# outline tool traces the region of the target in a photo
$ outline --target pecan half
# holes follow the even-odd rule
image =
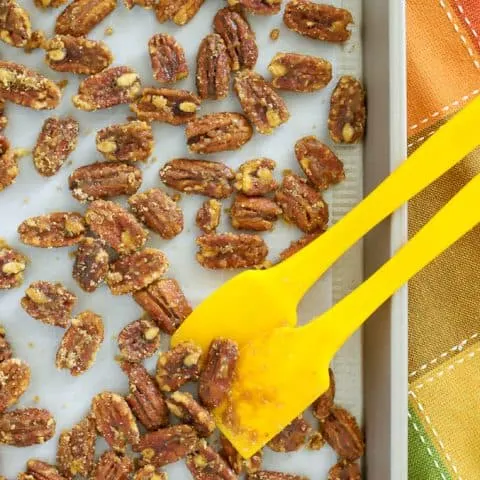
[[[201,207],[198,211],[196,217],[196,223],[199,228],[205,233],[214,233],[219,225],[220,221],[221,211],[221,204],[218,200],[214,199],[209,199],[204,201]]]
[[[147,248],[143,250],[129,255],[125,255],[113,263],[107,276],[107,283],[113,295],[120,295],[134,292],[143,289],[160,278],[166,271],[169,265],[168,261],[164,253],[159,250],[151,248]]]
[[[205,0],[158,0],[155,7],[157,19],[162,23],[168,20],[172,20],[176,25],[183,25],[189,22],[196,14]]]
[[[142,182],[142,172],[138,167],[119,162],[98,162],[77,168],[69,177],[69,187],[72,192],[73,197],[82,202],[113,197],[121,195],[131,195],[138,191]]]
[[[18,359],[9,359],[0,363],[0,412],[2,412],[13,405],[17,403],[19,399],[27,389],[30,383],[30,369],[28,364]]]
[[[4,61],[0,61],[0,97],[4,100],[37,110],[52,109],[56,108],[60,102],[62,94],[60,88],[51,80],[23,65],[12,62]]]
[[[326,440],[329,444],[337,453],[340,457],[350,461],[353,461],[363,456],[365,447],[362,433],[355,418],[351,414],[341,407],[334,407],[330,409],[330,415],[324,420],[323,427],[323,434]]]
[[[342,460],[335,465],[329,470],[328,475],[328,480],[361,480],[361,474],[360,467],[357,463],[353,463]]]
[[[52,117],[45,120],[33,151],[33,158],[34,164],[38,172],[43,176],[51,176],[58,172],[69,156],[76,149],[79,132],[79,122],[72,118],[56,118]]]
[[[65,480],[65,477],[62,476],[56,468],[42,461],[32,459],[27,462],[27,469],[25,473],[20,473],[17,478],[19,480]]]
[[[136,217],[152,230],[160,235],[163,239],[171,239],[178,235],[183,229],[184,224],[183,213],[181,209],[175,201],[168,195],[158,188],[155,188],[139,193],[130,197],[128,201],[129,205]]]
[[[79,87],[78,94],[74,96],[72,100],[75,107],[81,110],[90,111],[109,108],[121,104],[128,104],[134,101],[141,94],[141,86],[140,79],[137,73],[129,67],[123,66],[112,67],[89,77],[81,82]]]
[[[121,368],[129,378],[130,392],[126,399],[133,413],[144,427],[148,430],[155,430],[161,427],[168,425],[169,421],[168,414],[168,410],[163,396],[152,377],[148,373],[146,369],[139,363],[124,361],[121,364]]]
[[[21,306],[31,317],[46,324],[67,328],[73,308],[77,300],[76,295],[63,287],[61,283],[56,283],[45,281],[38,281],[31,284],[25,292],[25,296],[21,300]]]
[[[166,163],[160,171],[160,179],[168,186],[177,190],[188,193],[196,193],[219,199],[226,198],[231,194],[233,190],[230,184],[234,177],[234,172],[227,166],[221,163],[203,160],[193,160],[180,158],[172,160]]]
[[[10,247],[0,239],[0,290],[19,287],[23,282],[23,273],[26,267],[27,259],[26,257],[16,250]]]
[[[79,242],[83,239],[86,228],[84,219],[78,212],[56,212],[50,214],[34,217],[30,217],[20,224],[17,230],[20,236],[21,241],[28,245],[43,248],[49,248],[70,246]]]
[[[201,99],[223,99],[227,97],[229,92],[230,78],[230,61],[225,44],[221,36],[217,34],[210,34],[204,38],[200,44],[197,56],[197,62],[196,83],[198,94]]]
[[[167,480],[168,478],[166,472],[161,472],[156,469],[153,465],[146,465],[146,466],[137,471],[134,476],[132,480]]]
[[[90,237],[87,237],[81,241],[75,254],[75,259],[73,267],[72,275],[82,289],[87,292],[93,292],[104,280],[109,268],[109,255],[105,248],[105,243],[103,240]]]
[[[125,254],[133,252],[142,248],[146,241],[148,233],[142,228],[133,215],[114,202],[102,200],[96,200],[90,204],[86,212],[85,217],[87,223],[90,229],[116,251],[121,254]]]
[[[160,34],[156,34],[150,38],[148,46],[154,78],[161,83],[173,83],[187,77],[189,72],[184,50],[174,37],[165,33]]]
[[[323,394],[314,402],[312,406],[313,410],[313,414],[318,420],[323,421],[329,416],[330,412],[334,405],[334,400],[336,388],[335,382],[335,378],[332,369],[329,369],[329,375],[330,381],[328,390]]]
[[[55,26],[55,33],[80,37],[86,35],[107,16],[116,8],[116,0],[73,0],[58,17]]]
[[[280,472],[262,470],[253,473],[248,476],[248,480],[310,480],[306,477],[294,474],[291,474]]]
[[[271,134],[279,126],[288,121],[290,115],[283,99],[266,81],[262,76],[257,73],[250,70],[243,70],[236,74],[234,82],[234,88],[244,112],[259,133],[266,134]]]
[[[218,11],[213,21],[215,32],[220,35],[225,43],[228,54],[230,58],[230,66],[232,71],[237,71],[242,68],[248,68],[252,69],[256,64],[258,57],[258,49],[255,39],[255,34],[239,8],[224,8]]]
[[[321,432],[319,431],[313,431],[310,436],[307,443],[306,447],[310,450],[318,450],[322,449],[325,445],[325,440]]]
[[[124,456],[120,456],[111,451],[108,451],[103,454],[96,465],[90,480],[128,480],[134,469],[133,461],[128,457]]]
[[[139,437],[139,432],[133,414],[124,398],[117,394],[110,392],[104,392],[95,396],[92,400],[92,413],[95,420],[97,430],[113,450],[124,454],[127,444],[133,445],[137,444]]]
[[[195,480],[236,480],[237,476],[219,454],[208,445],[205,440],[201,440],[198,444],[194,452],[188,455],[186,461],[187,467]]]
[[[315,3],[309,0],[292,0],[287,3],[285,10],[283,19],[286,26],[290,29],[304,36],[319,40],[331,42],[345,42],[350,38],[351,34],[347,27],[354,22],[351,13],[347,10],[330,5]]]
[[[5,129],[8,123],[8,118],[5,113],[5,101],[2,99],[0,99],[0,132],[4,129]]]
[[[100,72],[109,66],[113,60],[113,56],[107,45],[103,42],[70,35],[57,35],[43,44],[46,51],[45,62],[55,71],[89,75],[95,74]]]
[[[263,455],[261,450],[248,459],[244,459],[240,454],[225,436],[220,435],[220,443],[221,449],[219,453],[227,462],[235,473],[239,475],[245,470],[246,474],[251,474],[261,469],[263,459]]]
[[[144,463],[151,464],[157,467],[161,467],[168,464],[173,463],[183,458],[194,450],[198,442],[198,438],[193,428],[187,425],[177,425],[161,429],[154,432],[149,432],[142,436],[137,444],[133,448],[135,452],[140,452]]]
[[[275,88],[298,92],[311,92],[322,89],[332,80],[332,64],[323,58],[313,56],[294,53],[277,53],[269,64],[268,68],[273,77],[272,84]]]
[[[259,158],[250,160],[242,164],[239,168],[234,185],[237,190],[248,196],[261,196],[275,191],[278,186],[273,174],[276,164],[273,160],[266,158]]]
[[[196,113],[200,105],[200,99],[192,93],[186,90],[181,90],[165,88],[145,88],[137,102],[131,105],[131,109],[137,116],[140,120],[165,122],[174,125],[180,125],[188,122],[196,117]]]
[[[66,331],[59,346],[56,356],[56,367],[59,369],[69,369],[72,376],[77,376],[82,374],[86,371],[93,365],[98,351],[104,339],[104,329],[101,317],[92,312],[87,310],[72,319],[71,325]]]
[[[90,416],[85,418],[79,423],[75,425],[69,430],[63,431],[59,438],[57,453],[57,464],[60,471],[64,476],[70,479],[78,475],[88,477],[92,469],[94,462],[96,436],[96,429],[94,420]]]
[[[196,256],[198,262],[206,268],[213,269],[231,269],[255,267],[260,266],[264,263],[268,253],[268,249],[266,244],[262,238],[256,235],[244,234],[223,233],[221,234],[208,234],[197,238],[196,242],[199,247],[199,250]]]
[[[232,226],[237,229],[260,231],[265,231],[272,230],[275,222],[282,213],[281,208],[271,199],[264,197],[250,197],[240,194],[236,196],[231,208],[230,213]]]
[[[0,362],[3,362],[13,357],[12,349],[10,344],[6,338],[6,334],[5,330],[1,325],[0,328]]]
[[[26,46],[32,34],[30,18],[26,10],[20,6],[13,0],[2,0],[0,3],[0,40],[15,47],[22,48]]]
[[[151,155],[154,145],[154,139],[151,125],[142,121],[133,121],[123,124],[118,124],[107,127],[99,131],[96,136],[96,148],[107,160],[114,161],[145,161]]]
[[[160,331],[158,327],[154,325],[151,321],[146,318],[132,322],[122,329],[118,337],[118,345],[122,358],[132,361],[140,361],[149,357],[153,356],[160,346]]]
[[[0,444],[5,444],[20,447],[25,447],[44,443],[52,438],[55,432],[55,420],[49,411],[35,408],[26,408],[6,412],[0,415]]]
[[[166,401],[169,411],[184,422],[193,426],[199,435],[203,437],[207,437],[211,435],[216,428],[213,416],[195,400],[191,394],[187,392],[175,391]]]
[[[311,426],[304,420],[302,416],[296,418],[268,443],[269,448],[277,452],[290,452],[298,450],[305,445],[312,430]]]
[[[366,117],[365,94],[364,90],[360,82],[352,76],[342,76],[336,86],[331,98],[328,125],[329,132],[332,139],[335,143],[344,143],[349,144],[358,142],[363,138],[365,131]]]
[[[15,156],[13,150],[10,146],[9,142],[4,136],[0,135],[0,192],[4,189],[14,183],[19,172]]]
[[[233,6],[238,5],[243,7],[251,13],[261,15],[274,15],[280,12],[282,0],[228,0],[229,5]]]
[[[308,184],[306,180],[292,173],[287,173],[284,177],[282,185],[277,191],[275,195],[275,199],[282,209],[285,220],[296,225],[306,233],[322,232],[326,229],[328,222],[328,207],[319,192]]]
[[[141,306],[163,331],[169,334],[173,334],[181,324],[191,313],[192,309],[180,287],[176,280],[168,278],[163,278],[148,286],[147,288],[136,292],[133,295],[134,300]]]
[[[177,390],[184,384],[190,381],[194,381],[198,380],[200,372],[199,364],[202,351],[194,343],[184,342],[179,344],[172,349],[165,352],[160,355],[157,363],[156,374],[156,380],[161,390],[167,392],[173,392]]]
[[[206,358],[204,367],[200,375],[199,382],[199,397],[201,401],[207,408],[212,409],[219,405],[229,391],[233,382],[238,356],[238,346],[236,342],[226,339],[214,339],[211,344]]]

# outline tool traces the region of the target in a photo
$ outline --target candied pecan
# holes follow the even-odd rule
[[[98,162],[77,168],[69,177],[69,187],[74,197],[81,202],[113,197],[121,195],[130,195],[138,191],[142,182],[142,172],[138,167],[119,162]]]
[[[116,251],[121,254],[131,253],[142,248],[146,241],[148,233],[142,228],[133,215],[129,213],[122,207],[114,202],[102,200],[96,200],[90,204],[86,212],[85,218],[90,229]]]
[[[120,295],[134,292],[143,289],[160,278],[165,273],[169,266],[168,261],[164,253],[159,250],[151,248],[147,248],[141,251],[121,257],[111,265],[110,271],[107,275],[107,283],[113,295]]]
[[[342,76],[339,80],[331,97],[328,124],[329,133],[333,141],[337,143],[344,143],[348,144],[355,143],[363,138],[365,131],[366,116],[365,93],[361,84],[358,80],[350,76]]]
[[[177,281],[169,278],[163,278],[148,286],[147,288],[136,292],[133,295],[134,300],[141,306],[163,331],[172,335],[193,310],[184,295]]]
[[[72,275],[82,289],[87,292],[93,292],[104,280],[108,271],[109,265],[109,257],[108,253],[105,249],[105,244],[104,240],[87,237],[81,241],[75,254],[75,258]]]
[[[319,4],[309,0],[292,0],[287,3],[283,18],[285,25],[290,29],[304,36],[319,40],[331,42],[345,42],[350,38],[351,34],[347,27],[354,21],[350,12],[342,8],[337,8],[333,5]]]
[[[34,0],[35,5],[39,8],[44,8],[42,9],[51,8],[57,8],[66,3],[67,0]]]
[[[306,477],[298,475],[272,471],[260,470],[249,475],[247,480],[310,480]]]
[[[3,361],[0,365],[0,412],[2,412],[13,405],[16,404],[28,387],[30,382],[30,368],[26,363],[18,359],[13,358]]]
[[[133,461],[128,457],[124,456],[120,456],[111,451],[107,451],[99,459],[90,478],[93,480],[128,480],[134,469]]]
[[[268,446],[273,450],[277,452],[290,452],[298,450],[306,444],[308,436],[309,436],[312,430],[311,426],[304,420],[302,416],[296,418],[271,440],[269,441]]]
[[[28,245],[43,248],[49,248],[69,246],[79,243],[83,239],[86,228],[84,219],[78,212],[56,212],[50,214],[34,217],[30,217],[20,224],[17,230],[20,236],[21,241]]]
[[[154,7],[155,3],[155,0],[124,0],[123,2],[125,6],[128,10],[130,10],[135,6],[137,5],[142,7],[145,9],[150,10]]]
[[[0,363],[12,358],[13,353],[10,344],[6,338],[6,333],[4,327],[0,326]]]
[[[54,70],[61,72],[65,72],[88,75],[99,73],[110,65],[113,60],[113,56],[109,48],[104,42],[92,40],[81,37],[76,37],[69,35],[57,35],[45,43],[44,48],[46,52],[45,62]]]
[[[257,62],[258,56],[258,48],[255,41],[255,35],[248,22],[240,9],[227,7],[218,11],[213,21],[215,32],[223,38],[230,60],[231,71],[237,71],[242,68],[253,68]]]
[[[5,101],[2,99],[0,99],[0,132],[4,129],[5,129],[8,123],[8,119],[5,113]],[[1,153],[0,155],[1,157]]]
[[[322,89],[329,83],[332,78],[332,64],[323,58],[313,56],[294,53],[277,53],[269,64],[268,68],[273,77],[272,84],[275,88],[298,92],[311,92]]]
[[[306,233],[322,232],[326,229],[328,221],[328,206],[323,200],[322,195],[315,189],[309,185],[306,180],[292,173],[287,173],[284,177],[282,185],[277,191],[275,195],[275,199],[282,209],[285,220],[294,224],[299,228]]]
[[[169,411],[184,422],[193,426],[199,435],[203,437],[207,437],[211,435],[215,429],[215,422],[213,416],[195,400],[191,394],[187,392],[175,391],[166,401]]]
[[[166,185],[177,190],[189,193],[196,193],[219,199],[228,197],[232,192],[232,187],[229,182],[234,178],[234,172],[227,166],[221,163],[203,160],[175,159],[166,163],[160,171],[160,178]]]
[[[118,67],[112,67],[89,77],[81,82],[79,87],[78,94],[74,96],[72,100],[75,107],[81,110],[90,111],[109,108],[118,105],[131,103],[141,94],[141,86],[140,79],[137,73],[129,67],[123,66]]]
[[[238,194],[235,199],[230,210],[231,222],[233,227],[237,229],[260,231],[265,231],[272,230],[274,223],[278,218],[282,211],[274,201],[265,197],[250,197],[240,194]]]
[[[25,295],[21,300],[21,306],[31,317],[46,324],[67,328],[72,311],[77,299],[75,294],[64,288],[62,284],[58,282],[54,283],[46,281],[38,281],[31,284],[25,291]]]
[[[187,144],[190,151],[201,154],[205,154],[238,149],[250,140],[253,134],[253,130],[247,118],[242,114],[230,112],[223,112],[206,115],[191,121],[187,124],[186,131]]]
[[[154,139],[151,125],[142,121],[133,121],[123,124],[118,124],[107,127],[99,131],[96,136],[96,148],[107,160],[114,161],[145,161],[151,155],[154,145]]]
[[[20,6],[13,0],[1,0],[0,5],[0,40],[15,47],[21,48],[26,46],[32,34],[30,18],[26,10]]]
[[[45,43],[47,39],[44,32],[41,30],[37,30],[33,31],[25,47],[24,48],[25,53],[29,53],[36,49],[44,48]]]
[[[266,158],[260,158],[247,161],[240,166],[236,176],[236,181],[234,185],[237,190],[248,196],[261,196],[273,192],[278,186],[273,174],[276,164],[273,160]]]
[[[11,248],[0,238],[0,290],[15,288],[19,286],[23,283],[23,273],[26,267],[27,258],[19,252]]]
[[[323,427],[323,434],[326,440],[329,444],[337,453],[340,457],[350,461],[353,461],[363,456],[365,447],[362,433],[355,418],[351,414],[341,407],[336,406],[331,408],[329,416],[324,420]]]
[[[11,149],[9,141],[4,136],[0,135],[0,191],[1,191],[10,185],[14,183],[18,174],[18,168],[16,160],[13,149]]]
[[[281,4],[282,0],[228,0],[229,5],[233,6],[238,5],[245,8],[249,12],[254,14],[265,15],[273,15],[279,13],[281,8]]]
[[[230,61],[225,44],[221,36],[217,34],[210,34],[204,38],[200,44],[197,56],[197,62],[196,83],[198,94],[201,99],[223,99],[227,97],[229,92],[230,78]]]
[[[26,408],[24,409],[18,409],[7,412],[0,415],[0,444],[5,444],[20,447],[25,447],[37,444],[41,444],[51,439],[55,432],[55,420],[49,411],[35,408]]]
[[[194,344],[189,342],[184,342],[179,344],[172,349],[161,354],[158,359],[156,373],[156,380],[161,390],[167,392],[173,392],[177,390],[184,384],[190,381],[195,381],[199,379],[200,369],[199,365],[202,352],[200,348]]]
[[[328,474],[328,480],[361,480],[361,474],[360,467],[357,463],[353,463],[343,460],[334,465],[329,471]]]
[[[199,228],[205,233],[214,233],[219,225],[220,221],[221,211],[221,204],[218,200],[214,199],[209,199],[204,201],[201,207],[198,211],[196,217],[196,223]]]
[[[130,392],[126,399],[133,413],[144,427],[148,430],[155,430],[161,427],[168,425],[169,421],[168,414],[168,410],[163,396],[154,380],[148,373],[142,364],[126,361],[121,362],[121,368],[129,378]]]
[[[188,122],[196,117],[196,113],[200,105],[200,99],[192,93],[186,90],[181,90],[165,88],[145,88],[137,102],[131,105],[131,109],[137,116],[140,120],[165,122],[174,125],[180,125]]]
[[[55,34],[71,35],[77,37],[85,36],[98,24],[116,8],[116,0],[73,0],[57,18],[55,28]]]
[[[286,104],[282,98],[261,75],[250,70],[243,70],[236,74],[234,82],[234,87],[244,113],[255,127],[259,133],[266,134],[270,134],[283,123],[287,122],[290,116]]]
[[[64,476],[70,479],[78,475],[87,477],[91,471],[94,463],[95,446],[96,438],[96,429],[94,420],[90,416],[85,418],[79,423],[75,425],[69,430],[63,431],[59,438],[57,453],[57,464],[60,471]]]
[[[139,432],[132,412],[129,406],[123,397],[117,394],[110,392],[104,392],[95,396],[92,400],[92,413],[95,420],[96,428],[99,433],[113,450],[120,453],[124,453],[127,444],[134,445],[139,441]]]
[[[27,462],[27,469],[25,473],[20,473],[17,478],[17,480],[65,480],[65,477],[62,476],[56,468],[42,461],[32,459]]]
[[[189,22],[196,14],[205,0],[158,0],[155,6],[156,17],[162,23],[168,20],[172,20],[176,25],[183,25]]]
[[[235,480],[238,478],[228,465],[218,453],[209,446],[206,441],[202,439],[198,444],[194,452],[190,453],[187,457],[186,462],[187,467],[195,480]]]
[[[281,261],[285,260],[295,254],[306,246],[318,237],[320,235],[317,233],[313,233],[311,234],[307,234],[302,237],[298,240],[291,242],[290,246],[283,250],[280,254],[280,259]]]
[[[244,469],[247,474],[253,473],[261,469],[263,459],[263,455],[261,450],[256,453],[246,460],[240,454],[225,436],[220,435],[220,441],[221,449],[219,453],[227,462],[236,474],[241,474]]]
[[[132,480],[168,480],[167,473],[158,471],[153,465],[146,465],[146,466],[137,471],[134,476]]]
[[[199,247],[199,250],[196,256],[198,262],[206,268],[213,269],[232,269],[253,267],[260,266],[264,263],[268,253],[268,249],[263,239],[257,235],[243,234],[223,233],[221,234],[207,234],[197,238],[196,242]]]
[[[87,310],[72,319],[70,327],[66,330],[56,354],[56,367],[59,369],[69,369],[72,376],[77,376],[82,374],[92,366],[95,360],[98,351],[104,339],[104,329],[101,317],[92,312]]]
[[[313,414],[318,420],[323,421],[329,416],[331,408],[334,406],[334,400],[336,388],[335,382],[335,378],[332,369],[329,369],[329,377],[330,381],[328,389],[314,402],[312,406],[313,410]]]
[[[33,151],[33,158],[34,164],[38,172],[43,176],[51,176],[57,173],[69,156],[77,146],[79,131],[79,124],[74,118],[56,118],[52,117],[45,120]]]
[[[122,358],[132,361],[140,361],[149,357],[153,356],[160,345],[160,330],[149,319],[145,318],[132,322],[122,329],[118,337],[118,345]]]
[[[194,450],[198,442],[198,438],[193,428],[187,425],[175,425],[152,432],[149,432],[142,436],[137,444],[133,446],[133,451],[141,453],[144,463],[151,464],[157,467],[161,467],[168,464],[173,463],[183,458]]]
[[[156,34],[150,38],[148,45],[154,79],[161,83],[173,83],[187,77],[189,72],[188,66],[186,62],[184,50],[174,37],[166,33]]]
[[[50,109],[54,109],[59,105],[61,98],[61,90],[53,81],[34,71],[20,64],[6,61],[0,61],[0,97],[4,100],[37,110]]]
[[[139,193],[130,197],[128,201],[129,205],[136,217],[152,230],[160,235],[163,239],[170,239],[178,235],[183,229],[184,223],[182,210],[174,200],[168,195],[158,188],[154,188],[143,192]]]
[[[214,339],[210,345],[205,362],[205,364],[199,378],[199,397],[201,401],[207,408],[212,409],[218,406],[222,401],[230,389],[232,384],[238,358],[238,346],[236,342],[226,339]]]
[[[312,432],[308,440],[307,444],[307,448],[310,450],[319,450],[324,447],[325,443],[326,443],[324,438],[321,432],[319,431],[315,431],[313,432]]]

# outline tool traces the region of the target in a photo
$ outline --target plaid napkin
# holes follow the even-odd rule
[[[447,479],[480,480],[480,229],[475,229],[415,278],[410,284],[409,333],[409,478],[413,480]],[[455,112],[480,93],[480,0],[407,0],[408,72],[408,147],[410,154]],[[414,233],[470,179],[480,171],[480,151],[477,150],[410,203],[410,234]],[[480,208],[480,202],[470,208]]]

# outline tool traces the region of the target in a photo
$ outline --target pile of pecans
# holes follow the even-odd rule
[[[19,480],[64,480],[78,476],[95,480],[166,480],[160,467],[184,458],[193,477],[198,480],[230,480],[245,472],[251,480],[305,480],[302,476],[262,470],[262,451],[245,461],[224,436],[218,449],[206,442],[216,428],[211,412],[228,393],[238,360],[238,345],[227,339],[214,339],[207,353],[187,342],[159,355],[155,377],[140,362],[158,353],[161,335],[172,335],[192,310],[177,280],[165,276],[170,264],[163,251],[145,246],[151,231],[170,241],[184,230],[184,217],[177,198],[158,187],[142,191],[142,169],[138,166],[152,155],[155,145],[151,122],[185,126],[186,146],[191,153],[201,155],[240,149],[256,134],[269,135],[291,118],[280,91],[311,92],[322,89],[332,81],[332,64],[323,58],[297,53],[277,53],[269,64],[269,81],[254,70],[260,52],[246,14],[273,15],[280,12],[282,0],[232,0],[213,17],[213,32],[201,41],[197,56],[196,93],[171,87],[189,74],[184,50],[174,37],[160,32],[147,43],[154,78],[162,87],[143,87],[138,73],[128,66],[111,66],[114,57],[106,43],[89,39],[85,36],[117,7],[115,0],[74,0],[57,17],[54,36],[47,38],[43,32],[32,30],[29,13],[13,0],[0,0],[0,40],[16,48],[45,50],[45,63],[54,71],[86,75],[72,101],[76,109],[91,112],[127,103],[134,115],[127,123],[111,125],[97,132],[96,147],[104,160],[75,169],[67,182],[73,198],[87,205],[85,213],[66,211],[28,218],[17,227],[20,240],[26,245],[41,248],[76,247],[72,275],[82,290],[91,293],[105,282],[113,295],[131,294],[146,315],[130,323],[118,334],[119,364],[131,384],[127,396],[105,391],[93,397],[90,411],[82,421],[60,435],[56,466],[32,459]],[[202,158],[174,158],[165,163],[158,174],[162,183],[175,191],[207,197],[199,207],[195,220],[202,233],[197,239],[197,262],[210,269],[268,268],[268,247],[258,232],[267,232],[282,218],[305,234],[280,254],[279,262],[287,259],[326,230],[330,213],[321,193],[346,178],[343,163],[331,148],[312,135],[297,140],[294,153],[304,176],[285,170],[281,184],[275,178],[276,162],[266,157],[245,161],[236,172],[223,163]],[[72,315],[78,297],[61,284],[38,280],[27,287],[20,306],[34,319],[65,330],[56,354],[56,367],[77,376],[89,370],[104,339],[103,318],[88,309]],[[276,452],[292,452],[301,448],[320,449],[327,442],[337,453],[340,461],[329,471],[329,480],[360,480],[360,467],[356,462],[364,453],[363,437],[355,419],[343,408],[334,404],[335,380],[331,370],[329,390],[312,405],[319,423],[315,429],[300,415],[267,445]],[[49,411],[35,408],[10,410],[30,384],[30,369],[24,361],[14,359],[3,329],[0,333],[0,443],[21,447],[46,442],[55,434],[55,421]],[[0,133],[9,121],[4,106],[10,102],[36,110],[53,110],[62,102],[62,89],[54,81],[18,63],[0,59]],[[341,43],[349,39],[352,16],[347,10],[306,0],[289,0],[282,16],[287,28],[313,40]],[[360,82],[351,76],[341,76],[331,96],[328,129],[333,143],[350,145],[363,139],[366,121],[365,94]],[[35,169],[44,177],[56,175],[76,148],[80,130],[77,119],[52,117],[45,120],[32,154]],[[193,19],[204,0],[123,0],[127,9],[137,6],[153,10],[158,20],[183,25]],[[21,287],[28,259],[20,252],[0,240],[0,290]],[[0,191],[12,187],[19,172],[16,155],[7,138],[0,134]],[[243,112],[225,112],[197,116],[203,101],[225,99],[230,93],[230,79]],[[232,228],[245,233],[217,232],[223,208],[221,201],[234,195],[228,212]],[[102,436],[111,449],[95,460],[96,436]],[[38,8],[59,8],[66,0],[34,0]],[[198,382],[198,399],[180,388],[188,382]],[[110,199],[128,195],[128,210]]]

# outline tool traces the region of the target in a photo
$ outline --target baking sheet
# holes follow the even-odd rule
[[[48,408],[56,416],[57,436],[43,445],[22,449],[0,446],[0,473],[11,479],[24,468],[27,459],[34,457],[54,463],[58,434],[81,419],[88,410],[91,397],[104,389],[125,393],[128,387],[127,380],[113,360],[117,352],[116,335],[125,325],[141,316],[142,312],[129,296],[113,297],[105,286],[92,294],[82,292],[71,277],[73,248],[44,250],[21,246],[16,233],[17,225],[27,217],[60,210],[84,211],[85,207],[71,197],[67,185],[67,177],[76,167],[100,160],[94,141],[96,131],[111,124],[125,121],[130,112],[127,105],[93,113],[78,112],[69,101],[81,81],[78,76],[58,74],[47,67],[39,50],[29,54],[1,43],[0,58],[25,64],[56,80],[69,79],[62,103],[54,115],[71,115],[79,120],[81,131],[79,146],[58,174],[48,180],[38,175],[29,155],[20,160],[20,174],[15,185],[0,193],[0,236],[31,258],[22,288],[0,293],[0,323],[5,327],[16,356],[27,361],[32,369],[32,383],[18,405]],[[277,176],[286,168],[298,171],[293,151],[295,140],[306,135],[314,135],[329,143],[326,123],[330,94],[339,76],[346,73],[361,77],[361,6],[356,0],[339,0],[331,3],[350,9],[355,19],[352,39],[344,45],[334,45],[303,38],[285,28],[280,15],[272,17],[249,17],[260,49],[257,71],[268,77],[267,65],[277,51],[291,51],[322,56],[333,63],[334,79],[324,90],[311,94],[283,94],[291,114],[291,120],[271,136],[257,135],[239,151],[212,155],[208,158],[220,160],[235,168],[248,159],[264,156],[274,159],[278,163]],[[25,288],[35,280],[60,281],[80,297],[74,313],[90,309],[103,316],[105,327],[105,339],[94,366],[81,377],[73,378],[65,371],[56,371],[53,360],[64,330],[41,324],[24,313],[18,304]],[[208,0],[191,23],[183,27],[158,23],[153,14],[138,7],[129,13],[122,5],[90,34],[91,38],[105,40],[114,53],[114,65],[129,65],[140,73],[144,85],[154,85],[147,49],[147,41],[154,33],[169,32],[185,47],[191,75],[175,86],[194,90],[195,57],[200,40],[211,31],[211,22],[215,12],[226,3],[221,0]],[[185,215],[185,230],[172,241],[164,241],[152,233],[148,244],[166,251],[171,265],[168,274],[179,281],[194,306],[233,274],[226,272],[212,272],[202,269],[194,260],[195,236],[199,233],[194,224],[195,213],[203,200],[200,196],[183,196],[180,203]],[[362,272],[361,244],[357,246],[323,277],[304,299],[299,311],[300,321],[306,321],[328,308],[360,281]],[[362,380],[361,333],[357,333],[343,348],[334,361],[334,368],[337,378],[337,402],[350,410],[361,422],[362,410]],[[362,197],[362,146],[338,147],[334,148],[345,162],[347,180],[326,194],[333,223],[346,213]],[[142,166],[144,178],[141,190],[160,185],[158,170],[169,159],[188,155],[182,128],[156,123],[154,127],[156,146],[151,161]],[[265,467],[309,476],[312,480],[325,478],[336,457],[328,446],[317,452],[303,451],[291,454],[276,454],[266,450]],[[37,112],[7,104],[9,123],[5,133],[15,148],[32,149],[43,122],[53,112]],[[265,235],[272,260],[301,233],[279,221],[274,231]],[[34,28],[52,32],[57,10],[39,11],[30,0],[21,3],[30,11]],[[223,101],[204,103],[200,112],[241,111],[236,96]],[[192,478],[181,462],[164,469],[177,480]],[[281,28],[279,41],[270,41],[269,34],[273,28]],[[227,215],[223,215],[221,230],[230,230]],[[104,440],[98,439],[98,451],[105,449]],[[114,28],[111,37],[104,31],[108,27]],[[146,363],[153,370],[155,358]]]

